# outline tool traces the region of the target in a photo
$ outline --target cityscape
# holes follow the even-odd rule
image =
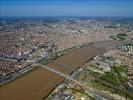
[[[96,11],[93,9],[95,13],[100,14],[95,16],[95,14],[90,12],[91,15],[84,15],[82,11],[86,3],[81,0],[77,0],[77,4],[75,0],[70,1],[65,0],[45,1],[39,0],[38,2],[33,0],[21,1],[13,0],[12,2],[9,0],[2,0],[0,6],[0,65],[0,99],[3,100],[133,100],[133,19],[132,15],[125,15],[128,11],[132,13],[133,9],[130,5],[132,2],[128,0],[127,1],[123,0],[120,4],[120,0],[116,1],[96,0],[87,2],[88,4],[102,6],[108,6],[100,3],[110,4],[114,5],[118,3],[122,6],[124,3],[128,5],[130,9],[126,6],[123,12],[118,12],[116,16],[112,14],[112,16],[100,15],[103,14],[100,9]],[[19,7],[20,5],[24,7],[28,5],[29,6],[40,5],[42,10],[42,5],[46,6],[44,12],[48,15],[39,15],[35,16],[32,14],[37,14],[42,13],[40,9],[34,13],[31,9],[29,14],[27,12],[25,7],[22,11]],[[61,10],[61,12],[58,11],[58,7],[65,7],[69,5],[70,4],[81,9],[75,10],[71,8],[72,12],[67,9]],[[55,16],[51,14],[56,14],[51,11],[51,9],[46,12],[47,6],[51,8],[51,4],[54,7],[57,15]],[[8,6],[14,7],[14,5],[19,8],[15,11],[12,9],[8,9],[7,5]],[[110,12],[117,11],[114,7]],[[22,17],[18,11],[22,12],[23,16]],[[76,15],[81,11],[80,16]],[[88,12],[91,8],[86,8]],[[72,13],[72,15],[66,15]],[[107,11],[104,12],[107,14]],[[61,14],[64,12],[64,15]],[[116,7],[117,9],[120,7]],[[27,8],[32,9],[34,8]]]

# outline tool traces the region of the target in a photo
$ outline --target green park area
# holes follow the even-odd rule
[[[111,36],[110,37],[111,39],[116,40],[124,40],[128,39],[128,36],[125,34],[119,34]]]
[[[127,71],[127,67],[125,66],[115,66],[111,68],[111,72],[104,72],[106,73],[101,75],[101,74],[94,76],[95,76],[95,80],[93,81],[92,82],[94,86],[95,87],[99,89],[102,89],[111,91],[112,93],[116,93],[121,95],[124,96],[128,96],[126,97],[130,99],[129,100],[133,98],[133,97],[129,91],[128,90],[128,86],[127,84],[128,80],[126,75]]]

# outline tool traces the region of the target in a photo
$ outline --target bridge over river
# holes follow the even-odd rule
[[[42,100],[42,98],[48,95],[56,86],[62,82],[65,78],[58,74],[53,72],[48,69],[44,68],[37,68],[39,69],[32,71],[34,72],[29,73],[22,77],[8,84],[1,87],[0,88],[0,99],[5,100]],[[64,55],[60,57],[51,63],[47,65],[46,66],[51,69],[59,71],[61,73],[65,73],[63,74],[68,75],[70,74],[74,71],[80,66],[81,66],[86,62],[95,56],[100,55],[101,55],[106,52],[106,51],[111,49],[116,46],[124,44],[133,43],[133,41],[105,41],[103,42],[97,42],[92,45],[85,46],[81,48],[74,48],[72,49]]]

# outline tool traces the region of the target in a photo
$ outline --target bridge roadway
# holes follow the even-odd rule
[[[76,83],[80,86],[88,90],[89,92],[98,93],[101,95],[102,95],[106,96],[104,97],[113,98],[109,96],[109,97],[104,94],[100,91],[93,90],[92,88],[87,87],[84,85],[68,76],[70,74],[80,66],[81,66],[86,62],[92,58],[97,55],[102,54],[111,49],[117,46],[130,43],[133,43],[133,41],[105,41],[103,42],[97,42],[90,46],[85,46],[81,48],[77,48],[73,49],[65,55],[60,57],[51,63],[47,65],[47,67],[33,71],[33,72],[28,74],[25,76],[20,78],[15,81],[8,84],[2,87],[0,87],[0,98],[2,98],[2,100],[40,100],[44,97],[48,95],[52,89],[53,89],[60,83],[64,80],[64,77]],[[47,69],[50,68],[49,70]],[[114,100],[116,100],[115,98]],[[45,70],[46,69],[48,70]],[[58,71],[60,72],[57,72]]]
[[[92,88],[88,86],[87,86],[84,84],[74,79],[68,75],[61,72],[52,68],[45,66],[46,65],[37,64],[37,66],[39,66],[48,70],[59,75],[60,76],[64,77],[64,78],[73,82],[81,87],[90,93],[94,93],[92,94],[98,96],[102,96],[102,97],[107,99],[108,100],[118,100],[112,96],[110,96],[110,95],[98,90]]]

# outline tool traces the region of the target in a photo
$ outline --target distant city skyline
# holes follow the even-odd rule
[[[6,16],[11,17],[34,16],[38,17],[39,16],[114,16],[129,17],[133,17],[133,0],[1,0],[0,3],[0,15],[1,17]]]

